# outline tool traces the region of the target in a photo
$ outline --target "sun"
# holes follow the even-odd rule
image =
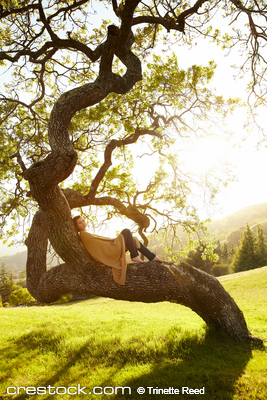
[[[197,140],[187,151],[187,160],[185,161],[190,171],[200,175],[207,173],[215,169],[219,168],[222,163],[227,159],[227,155],[230,149],[230,144],[222,140],[217,139],[213,137],[211,138],[205,138],[201,140]]]

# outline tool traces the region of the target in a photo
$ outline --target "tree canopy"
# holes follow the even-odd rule
[[[86,0],[43,0],[27,1],[7,0],[0,3],[0,63],[8,78],[2,91],[0,111],[1,119],[1,180],[3,187],[1,202],[1,214],[4,224],[7,216],[16,219],[17,213],[26,218],[30,208],[37,211],[27,240],[28,252],[27,276],[29,291],[37,298],[49,302],[72,290],[90,291],[129,299],[129,289],[113,288],[108,271],[94,264],[76,236],[71,219],[71,209],[89,206],[112,207],[112,212],[123,215],[138,224],[140,234],[161,215],[172,223],[183,223],[186,229],[196,230],[196,224],[202,228],[194,210],[187,208],[187,201],[192,191],[173,151],[175,141],[205,133],[206,121],[215,122],[215,115],[225,116],[238,101],[234,99],[226,100],[210,91],[206,85],[212,77],[215,65],[200,66],[194,65],[188,69],[180,69],[175,55],[159,56],[159,51],[163,52],[171,47],[178,54],[182,45],[192,45],[200,36],[209,37],[225,48],[239,47],[244,54],[240,68],[241,73],[251,72],[250,92],[261,102],[265,101],[266,87],[264,76],[266,67],[263,52],[266,47],[266,6],[264,1],[210,1],[134,0],[93,2]],[[129,174],[133,158],[126,147],[138,141],[145,141],[150,153],[159,153],[159,167],[143,189],[138,187]],[[65,264],[46,272],[45,256],[48,239]],[[205,185],[212,197],[217,188],[212,179]],[[129,271],[129,284],[138,287],[133,269]],[[105,7],[106,19],[98,15],[98,4]],[[110,283],[109,290],[104,283],[101,290],[97,281],[105,279]],[[229,19],[226,31],[219,14]],[[140,291],[145,290],[144,277],[140,281]],[[162,209],[160,205],[164,200],[169,205]],[[210,315],[206,320],[213,321],[215,317]],[[201,183],[190,177],[197,186]],[[180,219],[182,211],[187,218]],[[102,160],[97,157],[97,153],[102,154]],[[210,27],[213,20],[217,27]],[[161,276],[164,283],[165,269]]]
[[[176,216],[168,210],[164,215],[170,223],[184,222],[177,215],[188,214],[191,224],[196,218],[193,211],[185,208],[188,194],[193,192],[189,185],[196,178],[186,176],[178,163],[173,151],[174,141],[180,139],[176,148],[182,147],[184,138],[205,133],[207,120],[215,123],[215,115],[222,119],[232,108],[236,100],[224,100],[206,87],[214,73],[215,63],[205,67],[194,65],[187,70],[180,69],[175,54],[164,57],[152,53],[158,48],[165,51],[172,45],[178,55],[181,45],[192,44],[200,35],[212,38],[224,47],[241,46],[243,52],[247,51],[241,71],[251,62],[250,69],[252,73],[251,90],[264,100],[264,86],[262,70],[264,66],[262,51],[266,40],[264,25],[257,25],[266,18],[265,6],[261,3],[222,2],[198,1],[192,4],[167,1],[131,2],[131,11],[127,12],[128,4],[106,1],[94,4],[89,1],[34,1],[5,1],[1,7],[1,65],[12,78],[4,86],[1,97],[1,182],[5,183],[1,195],[1,213],[3,225],[10,216],[16,222],[20,214],[24,219],[29,211],[36,209],[36,202],[28,195],[29,189],[21,173],[33,163],[41,160],[50,153],[48,123],[54,103],[60,95],[86,82],[97,82],[108,70],[114,87],[91,102],[82,105],[72,112],[65,128],[66,136],[78,155],[78,165],[75,171],[75,182],[63,186],[76,190],[89,198],[88,205],[93,207],[92,198],[98,206],[109,206],[108,213],[124,215],[133,219],[140,227],[140,232],[162,212],[154,203],[160,200],[172,203],[169,208],[178,210]],[[126,146],[140,139],[148,143],[145,151],[161,153],[159,168],[154,177],[147,181],[146,187],[138,187],[130,176],[130,171],[133,164],[132,157]],[[111,46],[106,39],[114,41],[119,33],[118,27],[109,24],[108,20],[102,19],[96,7],[103,4],[107,7],[106,16],[121,26],[120,40],[125,40],[131,26],[134,33],[126,44],[131,50],[126,58],[110,49],[109,60],[103,46]],[[217,27],[213,29],[210,24],[218,10],[226,15],[232,23],[237,22],[239,30],[233,27],[232,34]],[[101,161],[96,154],[103,154],[108,143],[110,148],[105,153],[105,164],[100,168]],[[216,189],[214,181],[207,187],[212,198]],[[74,206],[84,206],[87,202],[79,196]],[[117,161],[112,170],[109,164],[113,163],[115,150]],[[123,22],[131,18],[131,24],[126,28]],[[130,213],[130,209],[135,209],[135,217]],[[99,27],[92,23],[96,17]],[[164,162],[169,164],[169,169],[163,166]],[[14,236],[15,231],[11,228],[10,235]],[[139,200],[145,192],[144,201]],[[101,194],[102,199],[95,199]]]

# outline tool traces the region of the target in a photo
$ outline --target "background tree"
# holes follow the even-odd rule
[[[17,306],[32,302],[34,299],[30,294],[27,289],[16,285],[9,297],[10,303],[13,306]]]
[[[2,303],[4,304],[9,302],[9,299],[12,292],[15,286],[13,279],[13,275],[12,270],[9,277],[4,264],[1,265],[0,280],[0,294],[2,299]]]
[[[263,230],[258,224],[257,227],[257,234],[255,246],[255,254],[257,259],[257,263],[259,267],[265,266],[267,263],[267,246],[265,240],[264,233],[263,235]]]
[[[17,306],[34,300],[26,288],[23,288],[15,283],[13,278],[13,274],[12,269],[8,275],[4,264],[2,264],[0,274],[0,300],[2,305],[10,304],[14,306]]]
[[[224,242],[223,245],[221,255],[221,261],[223,264],[227,264],[229,260],[229,252],[228,248],[227,243]]]
[[[15,82],[6,85],[1,104],[1,141],[4,154],[1,164],[1,179],[10,182],[15,176],[16,186],[7,185],[2,195],[2,218],[19,209],[22,217],[27,215],[28,204],[24,198],[28,185],[28,195],[39,210],[35,215],[27,241],[28,250],[27,279],[29,290],[34,297],[46,302],[53,301],[66,293],[78,290],[123,299],[145,301],[175,300],[192,308],[208,323],[212,323],[239,339],[248,336],[247,327],[242,314],[233,301],[216,281],[204,273],[184,265],[176,266],[131,266],[127,273],[127,285],[119,288],[112,280],[110,270],[103,266],[97,266],[82,247],[75,234],[71,219],[71,208],[90,206],[110,206],[138,224],[141,232],[149,226],[149,215],[145,214],[143,207],[131,202],[126,205],[118,197],[98,196],[98,189],[111,191],[103,180],[112,164],[112,154],[146,136],[164,141],[163,129],[172,123],[182,135],[186,123],[183,119],[183,112],[167,118],[169,114],[165,101],[161,104],[166,112],[163,116],[156,103],[150,110],[148,103],[144,108],[149,113],[150,124],[146,127],[146,121],[141,119],[140,123],[131,126],[130,118],[126,122],[126,129],[116,137],[100,138],[104,159],[85,192],[72,189],[61,189],[60,184],[72,174],[77,163],[79,147],[74,132],[79,132],[78,126],[83,119],[84,110],[98,104],[112,94],[125,95],[142,79],[142,66],[159,39],[166,40],[169,31],[175,32],[167,42],[178,41],[182,43],[191,42],[197,35],[211,36],[218,41],[223,40],[225,46],[232,46],[236,39],[235,32],[231,38],[228,33],[223,37],[217,29],[211,30],[208,22],[220,7],[232,23],[242,13],[247,20],[243,31],[237,30],[238,39],[247,55],[246,64],[250,63],[253,77],[251,92],[256,94],[260,83],[263,97],[265,88],[259,48],[266,45],[266,13],[264,3],[251,1],[246,6],[233,0],[226,3],[201,0],[192,3],[171,1],[148,1],[126,0],[118,5],[116,0],[103,2],[109,7],[110,14],[117,26],[103,21],[102,25],[90,32],[91,3],[86,0],[74,1],[23,1],[10,0],[2,3],[0,11],[1,24],[1,43],[0,62],[3,67],[13,65]],[[46,252],[48,239],[55,250],[65,263],[46,272]],[[157,199],[153,189],[162,179],[163,172],[161,168],[152,183],[152,198]],[[192,94],[201,69],[192,67]],[[182,192],[186,190],[182,181],[175,201],[184,202]],[[82,145],[90,148],[91,138],[90,134],[82,140]],[[190,110],[201,108],[196,95],[196,101],[191,102]],[[97,118],[91,128],[98,135]],[[90,165],[95,165],[94,154],[91,149]],[[177,170],[171,158],[169,162],[174,174]],[[208,295],[205,287],[208,283],[212,289]],[[117,173],[113,169],[113,174],[109,171],[111,181]],[[224,313],[226,302],[229,316]],[[121,174],[120,181],[125,181],[125,175]],[[197,120],[197,115],[193,115],[192,121]],[[152,201],[148,194],[147,204]],[[216,313],[213,307],[217,303]]]
[[[5,266],[2,262],[1,266],[0,279],[0,285],[1,285],[0,287],[1,289],[6,286],[8,279],[8,274],[6,270]]]
[[[216,243],[216,248],[214,249],[214,253],[218,255],[217,256],[220,258],[222,253],[222,248],[220,240],[217,240]]]
[[[226,275],[232,272],[230,268],[231,264],[231,251],[229,251],[226,241],[225,243],[224,241],[222,246],[219,240],[217,242],[217,246],[214,252],[218,255],[218,259],[215,264],[212,265],[211,270],[212,275],[216,276],[216,277],[224,275]]]
[[[6,269],[4,264],[1,265],[0,280],[0,292],[2,300],[3,303],[7,302],[10,294],[11,292],[10,287],[10,283]]]
[[[233,262],[233,268],[235,272],[238,272],[247,270],[252,269],[256,267],[257,261],[255,253],[255,237],[248,224],[246,225],[246,229],[245,231],[241,233],[240,245],[236,252]]]
[[[203,246],[198,246],[196,250],[191,250],[188,254],[185,260],[185,262],[197,268],[210,274],[211,274],[212,267],[214,263],[214,261],[205,256],[205,245],[201,245]]]
[[[263,234],[263,230],[257,225],[257,236],[253,233],[248,224],[247,223],[246,229],[241,235],[241,244],[237,249],[233,261],[233,268],[235,272],[244,271],[264,266],[267,260],[266,257],[266,247],[265,240]]]

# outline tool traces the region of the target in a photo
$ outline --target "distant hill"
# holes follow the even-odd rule
[[[2,257],[0,257],[0,266],[2,263],[6,266],[5,267],[8,272],[12,270],[14,274],[19,276],[19,273],[26,269],[27,250],[22,252],[19,252],[14,255]]]
[[[228,246],[236,245],[239,246],[240,244],[240,240],[241,232],[246,229],[246,224],[250,224],[249,225],[255,233],[257,230],[257,225],[260,225],[263,230],[265,236],[267,236],[267,203],[260,204],[248,206],[239,210],[224,218],[211,221],[208,225],[211,232],[218,232],[218,240],[227,242]]]
[[[16,253],[15,255],[0,257],[0,265],[3,263],[5,266],[6,271],[8,272],[12,271],[14,274],[15,278],[18,278],[20,273],[26,269],[27,254],[27,250],[24,250],[26,251]],[[63,261],[57,258],[59,257],[53,257],[53,255],[49,254],[48,254],[47,258],[48,268],[56,265]]]
[[[267,224],[267,203],[260,204],[248,206],[237,211],[223,218],[211,221],[208,226],[209,226],[210,231],[214,232],[218,230],[218,234],[226,234],[230,231],[234,230],[246,225],[248,223],[250,226],[254,224],[261,223],[261,226],[265,219],[265,223]]]
[[[255,233],[256,232],[258,223],[263,228],[265,237],[267,235],[267,203],[248,206],[239,210],[224,218],[213,220],[208,224],[209,229],[212,233],[217,232],[217,239],[221,242],[226,242],[230,248],[234,245],[239,246],[240,244],[240,240],[241,232],[246,229],[247,222]],[[150,248],[160,254],[165,250],[161,244],[160,234],[153,236],[149,243]],[[185,244],[186,242],[186,236],[182,229],[180,229],[177,234],[180,240]],[[173,249],[178,251],[178,246],[173,245]],[[167,246],[171,246],[170,242]]]

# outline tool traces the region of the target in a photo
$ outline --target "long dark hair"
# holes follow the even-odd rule
[[[79,233],[80,231],[80,230],[77,225],[77,221],[79,218],[83,218],[79,215],[78,215],[74,217],[73,216],[72,221],[73,221],[76,232]]]

